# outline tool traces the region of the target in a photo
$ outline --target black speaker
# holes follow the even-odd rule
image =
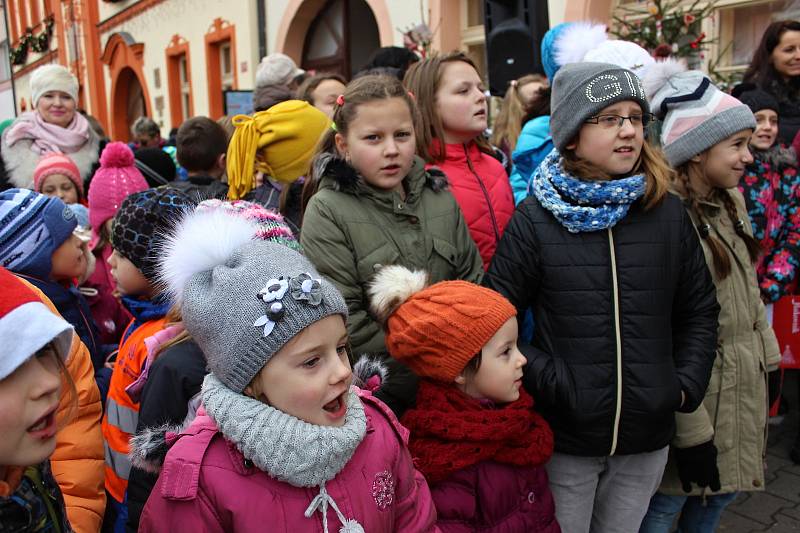
[[[484,23],[489,87],[492,95],[499,96],[504,95],[510,81],[530,73],[543,73],[540,50],[541,39],[549,28],[548,0],[484,0]]]

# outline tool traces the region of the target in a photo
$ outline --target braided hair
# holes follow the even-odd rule
[[[722,242],[712,232],[712,227],[699,204],[699,197],[692,185],[693,180],[705,179],[704,173],[701,166],[697,163],[689,161],[677,168],[677,177],[679,187],[683,189],[690,212],[694,214],[698,222],[698,233],[710,250],[715,273],[720,280],[730,275],[732,267],[731,259]],[[759,242],[744,230],[747,222],[739,217],[733,198],[727,189],[715,188],[723,204],[736,233],[746,246],[751,262],[755,263],[762,251]]]

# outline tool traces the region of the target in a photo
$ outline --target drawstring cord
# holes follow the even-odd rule
[[[318,509],[322,513],[323,529],[323,533],[328,533],[327,516],[327,511],[329,503],[333,509],[342,525],[338,533],[365,533],[363,527],[355,520],[346,519],[339,509],[334,499],[328,493],[324,483],[320,485],[320,493],[311,501],[304,514],[306,518],[310,518]]]

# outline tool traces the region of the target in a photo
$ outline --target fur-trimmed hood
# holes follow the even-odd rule
[[[797,166],[797,156],[793,148],[778,144],[774,144],[769,150],[759,150],[753,148],[752,152],[755,159],[764,163],[768,163],[774,169],[781,169],[790,166]]]
[[[12,145],[8,145],[7,134],[13,127],[13,125],[5,130],[0,141],[0,154],[6,171],[8,182],[15,187],[33,189],[33,174],[41,156],[30,148],[33,143],[32,139],[23,139]],[[84,181],[91,176],[94,164],[98,162],[100,140],[97,134],[89,127],[89,139],[80,150],[67,154],[76,165]]]
[[[321,154],[313,163],[312,173],[320,182],[320,188],[327,188],[356,195],[372,191],[364,183],[358,171],[343,159],[333,154]],[[415,156],[414,162],[406,179],[409,194],[416,192],[420,185],[428,187],[436,192],[444,191],[448,186],[447,178],[443,172],[437,168],[431,168],[426,171],[424,161],[420,158]]]

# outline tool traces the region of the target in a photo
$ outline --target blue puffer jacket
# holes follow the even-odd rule
[[[509,176],[516,205],[528,196],[529,183],[536,169],[546,156],[554,147],[550,131],[550,115],[535,117],[524,125],[517,142],[512,158],[514,166],[510,178]]]

